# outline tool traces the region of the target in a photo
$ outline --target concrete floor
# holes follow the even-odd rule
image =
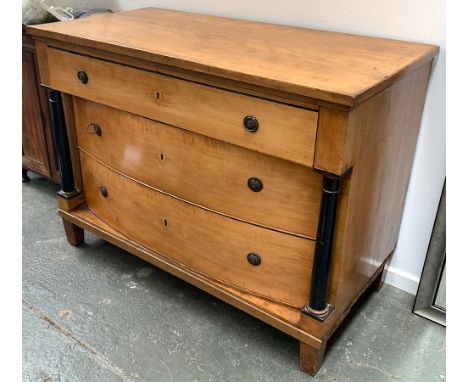
[[[299,370],[299,343],[294,339],[176,278],[86,232],[86,244],[77,249],[67,244],[61,222],[56,213],[56,193],[58,186],[31,174],[32,182],[23,185],[23,381],[243,381],[373,381],[440,381],[445,379],[445,328],[411,313],[413,296],[387,285],[377,294],[371,293],[364,296],[330,342],[323,366],[315,379]]]

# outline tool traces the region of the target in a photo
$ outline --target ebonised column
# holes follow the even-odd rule
[[[57,193],[61,196],[68,199],[80,193],[75,187],[69,144],[60,92],[50,89],[49,91],[49,101],[51,110],[52,124],[55,143],[58,161],[61,177],[61,190]]]
[[[303,308],[302,312],[312,317],[321,321],[325,320],[334,308],[328,302],[328,293],[331,263],[338,200],[340,189],[340,177],[327,173],[323,175],[323,182],[321,203],[319,220],[316,238],[316,244],[314,260],[312,272],[310,297],[309,300],[309,305]]]

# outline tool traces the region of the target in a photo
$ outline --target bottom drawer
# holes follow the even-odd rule
[[[133,240],[187,267],[235,288],[293,306],[300,307],[306,304],[308,298],[315,241],[259,227],[214,213],[162,193],[139,183],[116,172],[84,153],[80,153],[85,197],[89,209],[105,222]],[[257,254],[261,260],[260,265],[252,265],[246,256],[251,253]]]

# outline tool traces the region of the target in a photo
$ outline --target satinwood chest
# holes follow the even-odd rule
[[[67,238],[73,246],[82,243],[85,229],[299,339],[301,367],[313,375],[319,368],[327,342],[356,300],[370,286],[378,287],[386,260],[395,248],[433,58],[439,53],[436,46],[149,8],[27,28],[36,43],[41,83],[50,90],[55,140],[58,147],[62,186],[58,200]]]

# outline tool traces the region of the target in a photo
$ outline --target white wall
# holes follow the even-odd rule
[[[408,193],[397,247],[387,272],[385,282],[415,294],[419,281],[445,176],[446,167],[445,154],[445,1],[441,0],[313,0],[290,0],[286,1],[258,0],[226,0],[222,1],[210,0],[162,0],[158,1],[144,0],[90,0],[83,2],[98,7],[108,7],[116,11],[152,6],[164,8],[197,12],[208,14],[270,22],[376,36],[431,43],[441,46],[441,51],[433,69]]]

